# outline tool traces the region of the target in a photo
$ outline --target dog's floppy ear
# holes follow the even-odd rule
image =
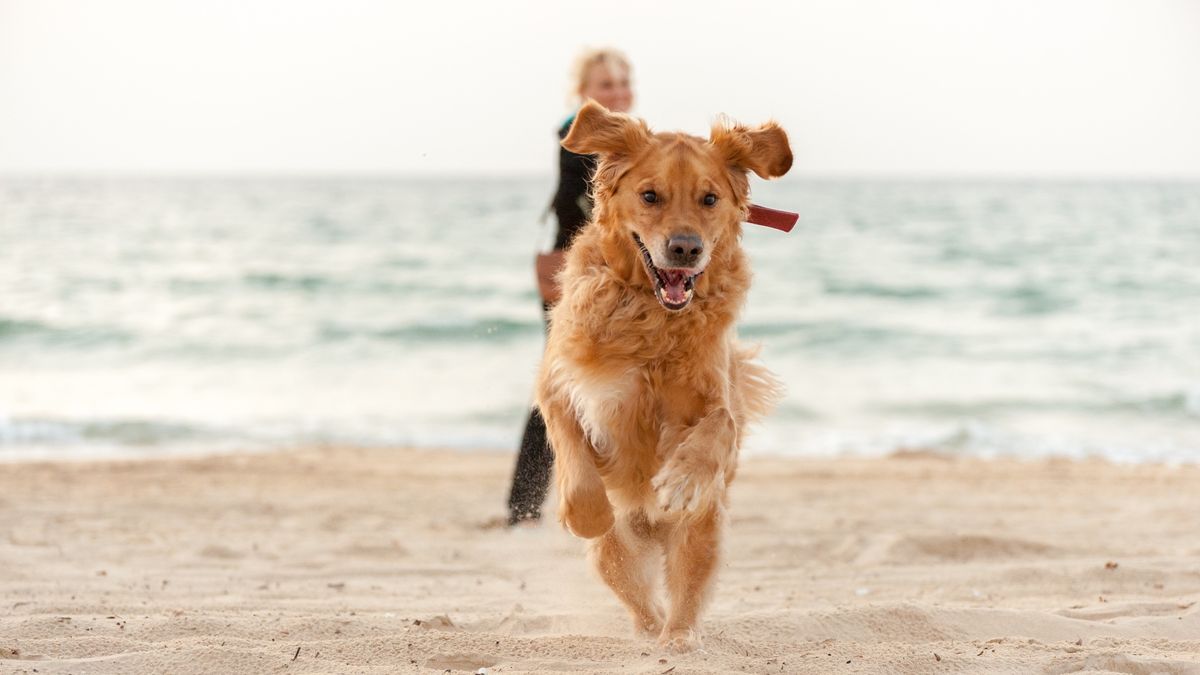
[[[778,124],[772,121],[754,128],[749,128],[742,125],[720,121],[712,127],[710,142],[725,158],[730,165],[741,170],[750,170],[765,179],[783,176],[792,167],[793,157],[786,133]]]
[[[571,152],[584,154],[633,155],[650,141],[650,133],[644,122],[623,114],[611,112],[590,98],[577,114],[566,137],[562,142],[562,146]]]

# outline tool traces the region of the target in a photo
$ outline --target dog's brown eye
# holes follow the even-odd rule
[[[646,203],[651,204],[656,203],[658,199],[656,192],[652,190],[649,190],[642,193],[642,198]]]
[[[703,200],[703,204],[707,206],[713,206],[717,201],[717,197],[714,193],[709,193],[704,196]]]

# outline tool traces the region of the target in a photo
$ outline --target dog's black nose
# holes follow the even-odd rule
[[[684,267],[692,267],[698,262],[703,251],[703,243],[700,237],[694,234],[674,234],[668,239],[667,246],[668,261],[675,266]]]

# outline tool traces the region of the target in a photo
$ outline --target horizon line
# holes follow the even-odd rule
[[[553,172],[520,170],[504,171],[447,170],[423,171],[399,170],[345,170],[337,171],[305,169],[237,170],[126,170],[104,169],[70,170],[0,170],[0,179],[23,180],[375,180],[379,181],[468,180],[537,180],[554,181],[558,178]],[[1130,174],[1099,172],[1092,173],[982,172],[825,172],[800,170],[773,180],[756,180],[756,184],[771,183],[791,183],[801,180],[817,182],[884,182],[888,183],[923,182],[988,182],[1103,183],[1123,182],[1142,183],[1200,183],[1200,174]]]

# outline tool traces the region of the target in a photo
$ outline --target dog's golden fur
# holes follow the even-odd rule
[[[590,555],[600,575],[630,611],[637,628],[672,650],[690,650],[699,644],[698,618],[717,564],[727,487],[735,475],[741,438],[747,423],[768,413],[779,396],[779,384],[735,338],[735,321],[750,284],[750,271],[739,241],[748,203],[748,170],[768,178],[784,174],[793,162],[786,135],[774,122],[755,128],[718,124],[708,140],[678,133],[651,133],[644,123],[589,102],[581,109],[563,145],[572,152],[598,154],[593,219],[571,245],[560,277],[564,294],[552,311],[550,332],[536,394],[555,456],[561,521],[576,535],[590,539]],[[703,253],[674,278],[688,278],[685,305],[681,281],[668,296],[657,270],[677,267],[661,263],[685,252],[666,248],[676,235],[689,237]],[[666,611],[656,601],[656,575],[665,555]]]

